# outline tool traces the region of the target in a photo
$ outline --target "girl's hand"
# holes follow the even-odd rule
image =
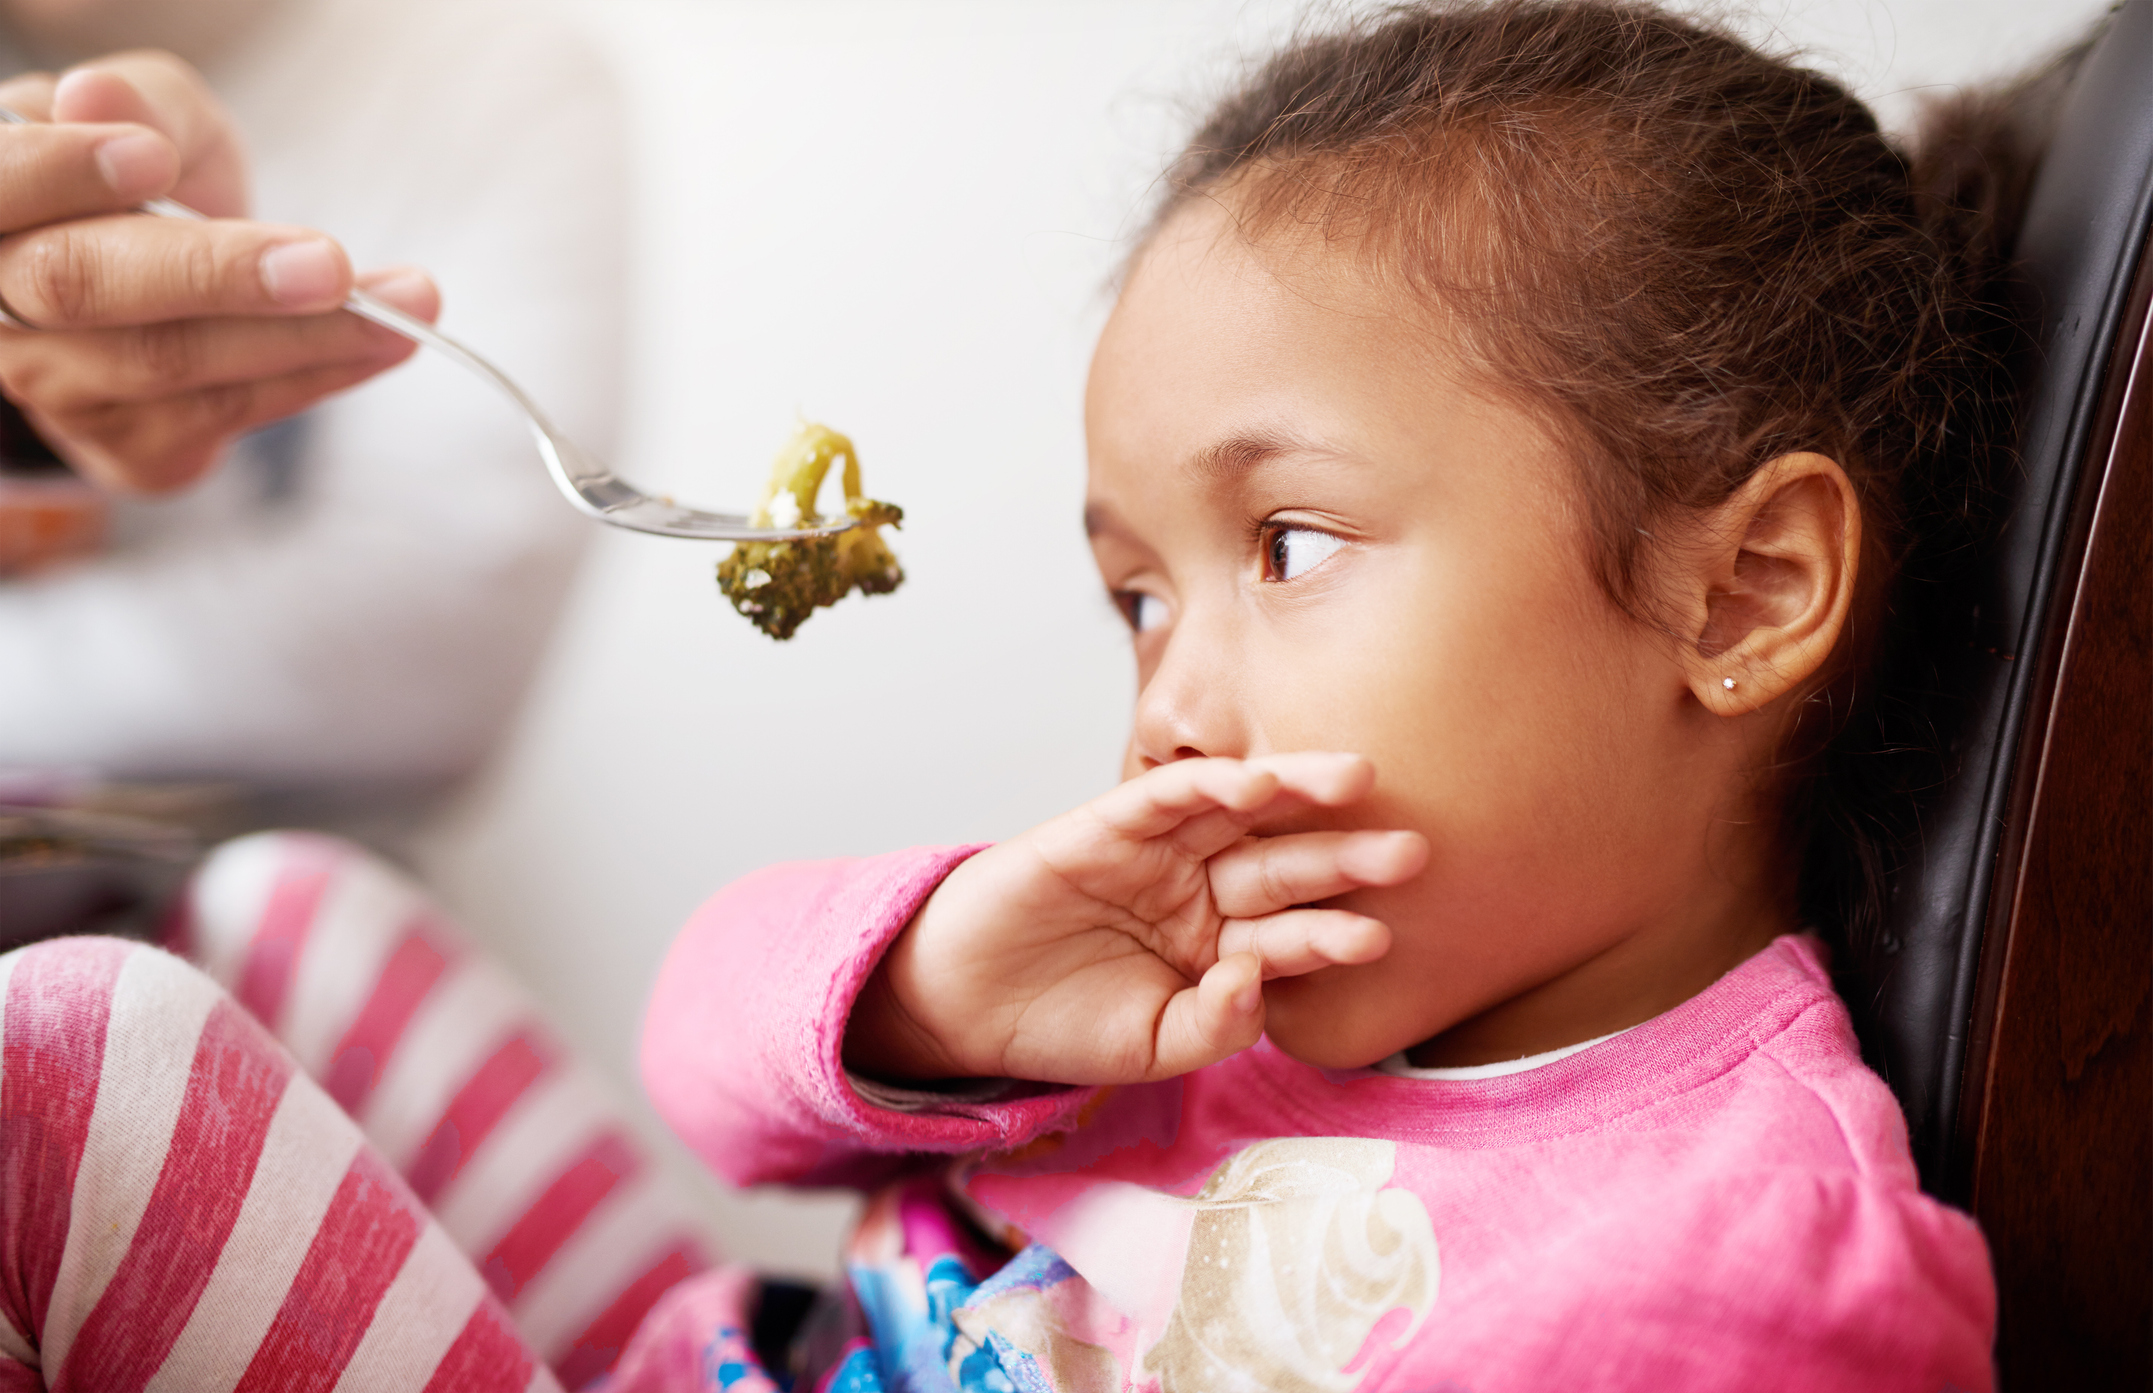
[[[896,941],[855,1006],[844,1047],[848,1068],[884,1079],[1008,1077],[1072,1084],[1127,1083],[1175,1077],[1226,1057],[1256,1042],[1263,1030],[1262,980],[1381,958],[1391,945],[1385,924],[1344,910],[1293,907],[1363,886],[1394,885],[1420,872],[1429,851],[1423,836],[1402,830],[1249,834],[1308,806],[1343,807],[1364,797],[1374,782],[1372,765],[1354,754],[1296,753],[1252,759],[1192,758],[1155,768],[1068,814],[966,860],[943,882]]]

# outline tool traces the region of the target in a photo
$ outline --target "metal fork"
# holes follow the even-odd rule
[[[572,504],[592,518],[619,527],[664,536],[713,541],[779,541],[835,534],[854,526],[850,518],[811,528],[783,529],[754,526],[750,515],[707,511],[643,492],[566,437],[512,378],[466,345],[360,289],[353,289],[342,308],[450,357],[495,387],[524,414],[552,479]],[[171,199],[161,198],[139,205],[139,212],[161,217],[202,220],[204,215]],[[30,118],[0,106],[0,123],[31,124]]]

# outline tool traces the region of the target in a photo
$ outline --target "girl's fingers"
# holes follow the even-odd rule
[[[1409,831],[1306,832],[1272,837],[1244,837],[1209,859],[1208,868],[1213,900],[1221,916],[1251,919],[1340,894],[1357,887],[1399,884],[1417,874],[1426,864],[1430,848],[1422,834]]]
[[[1249,766],[1268,771],[1277,777],[1281,792],[1320,806],[1333,807],[1348,805],[1365,796],[1374,785],[1374,765],[1361,755],[1335,752],[1301,751],[1263,756],[1246,761]]]
[[[1256,819],[1252,813],[1215,809],[1194,814],[1165,836],[1176,849],[1199,860],[1208,861],[1247,838],[1249,826]],[[1274,797],[1264,808],[1274,809],[1282,798]],[[1301,800],[1291,799],[1299,806]]]
[[[1243,761],[1227,759],[1188,759],[1159,767],[1125,782],[1086,806],[1085,810],[1113,833],[1128,840],[1148,840],[1169,834],[1192,816],[1220,809],[1252,811],[1272,801],[1279,787],[1277,776]]]
[[[1260,961],[1262,978],[1297,976],[1328,966],[1372,962],[1386,955],[1392,942],[1389,929],[1379,920],[1341,910],[1299,909],[1252,918],[1227,920],[1218,937],[1217,948],[1221,963],[1245,955]]]
[[[1273,774],[1278,784],[1270,800],[1258,806],[1215,810],[1193,816],[1170,834],[1174,844],[1186,853],[1207,859],[1234,845],[1249,830],[1314,806],[1339,807],[1360,800],[1373,785],[1373,767],[1361,756],[1323,752],[1300,752],[1245,761],[1247,767]]]
[[[1227,758],[1194,758],[1163,765],[1125,782],[1087,807],[1091,813],[1119,836],[1140,840],[1168,835],[1192,818],[1218,811],[1240,819],[1240,826],[1275,811],[1281,802],[1308,802],[1337,807],[1363,796],[1373,783],[1373,768],[1362,756],[1327,752],[1298,752],[1243,760]]]
[[[1173,994],[1160,1016],[1156,1032],[1152,1069],[1146,1081],[1171,1078],[1205,1067],[1255,1044],[1262,1034],[1264,1014],[1261,987],[1261,965],[1253,956],[1244,954],[1226,958],[1212,966],[1195,985]]]

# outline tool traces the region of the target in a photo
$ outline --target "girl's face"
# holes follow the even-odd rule
[[[1325,1067],[1358,1067],[1439,1035],[1416,1059],[1443,1063],[1514,1057],[1631,1025],[1693,993],[1785,925],[1760,923],[1758,857],[1744,837],[1743,753],[1693,697],[1673,643],[1617,611],[1596,585],[1569,466],[1529,415],[1469,390],[1426,316],[1377,284],[1353,254],[1313,238],[1246,240],[1219,204],[1197,200],[1171,220],[1139,262],[1098,346],[1088,390],[1089,527],[1103,579],[1132,624],[1140,684],[1126,773],[1178,758],[1313,749],[1361,752],[1377,767],[1377,789],[1365,805],[1289,825],[1415,828],[1434,848],[1429,868],[1412,884],[1346,896],[1338,903],[1386,921],[1395,940],[1384,960],[1269,983],[1266,1033],[1289,1054]]]

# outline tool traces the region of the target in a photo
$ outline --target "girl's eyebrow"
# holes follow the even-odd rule
[[[1185,468],[1200,483],[1214,487],[1237,485],[1251,471],[1283,455],[1297,453],[1328,455],[1334,453],[1313,443],[1282,432],[1260,431],[1235,434],[1205,447],[1190,458]]]
[[[1266,461],[1293,448],[1295,442],[1267,433],[1235,435],[1208,445],[1191,457],[1186,468],[1198,481],[1214,486],[1232,484]]]
[[[1102,503],[1087,502],[1083,511],[1083,523],[1087,538],[1096,538],[1103,534],[1126,536],[1127,530],[1110,508]]]
[[[1277,458],[1292,454],[1312,455],[1322,459],[1339,459],[1335,451],[1284,432],[1259,431],[1238,433],[1204,447],[1191,456],[1183,467],[1200,485],[1219,489],[1237,485],[1252,471]],[[1091,501],[1086,504],[1083,517],[1087,537],[1106,535],[1129,538],[1133,535],[1119,516],[1102,501]]]
[[[1087,499],[1083,511],[1083,523],[1087,539],[1095,541],[1103,537],[1149,552],[1149,546],[1111,505],[1103,500]]]

